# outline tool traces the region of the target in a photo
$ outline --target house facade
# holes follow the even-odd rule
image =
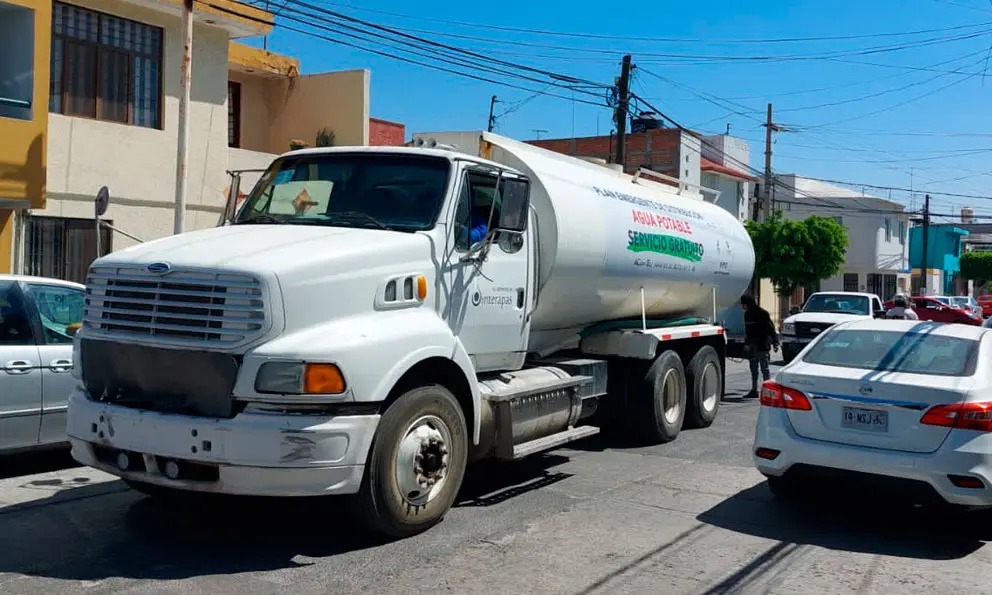
[[[800,220],[813,215],[832,217],[846,228],[849,242],[846,259],[838,275],[821,281],[818,287],[806,288],[806,293],[813,291],[854,291],[875,293],[885,300],[897,292],[908,292],[910,288],[909,247],[909,217],[902,204],[857,192],[827,183],[794,175],[776,176],[774,205],[786,218]],[[795,295],[791,300],[793,305],[802,304],[806,295]]]
[[[970,238],[970,231],[962,225],[954,224],[931,225],[927,231],[925,262],[924,257],[923,226],[915,226],[910,229],[909,244],[909,259],[913,269],[913,277],[911,290],[914,295],[958,295],[967,294],[969,290],[968,282],[960,278],[960,258]],[[922,284],[926,274],[926,291]]]
[[[12,271],[82,281],[97,250],[94,198],[101,186],[107,186],[112,199],[104,220],[127,235],[106,230],[100,234],[100,253],[173,234],[181,66],[183,51],[180,0],[73,0],[68,1],[0,0],[0,10],[6,6],[33,11],[34,37],[0,34],[0,41],[17,54],[0,51],[0,97],[16,96],[0,103],[0,135],[5,141],[0,152],[0,272]],[[232,0],[195,4],[191,75],[185,229],[190,230],[216,226],[222,213],[230,183],[229,170],[262,168],[298,140],[313,147],[319,135],[336,145],[367,145],[375,137],[390,142],[403,125],[377,123],[369,116],[369,70],[301,75],[298,60],[235,42],[271,32],[273,13]],[[32,83],[31,109],[26,112],[19,102],[28,79]],[[33,50],[34,60],[29,71],[23,58],[12,66],[10,56]],[[249,190],[254,180],[242,180],[241,191]],[[0,11],[0,27],[9,22]]]

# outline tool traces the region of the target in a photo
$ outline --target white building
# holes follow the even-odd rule
[[[714,135],[702,138],[702,154],[700,162],[700,182],[702,186],[721,192],[716,203],[722,208],[736,215],[741,222],[751,219],[753,184],[758,180],[744,170],[750,163],[750,148],[746,140],[726,135]]]
[[[828,291],[865,291],[875,293],[885,300],[898,291],[908,292],[910,285],[910,272],[908,262],[908,239],[909,217],[902,204],[827,183],[790,174],[776,176],[774,204],[788,219],[800,220],[812,215],[832,217],[846,227],[849,241],[846,260],[839,274],[821,281],[818,288],[808,289]]]

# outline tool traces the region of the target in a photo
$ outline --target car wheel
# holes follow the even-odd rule
[[[782,476],[766,476],[768,487],[776,499],[787,501],[794,501],[798,500],[801,494],[801,490],[799,486],[795,481]]]

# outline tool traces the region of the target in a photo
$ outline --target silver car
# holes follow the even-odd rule
[[[72,374],[72,337],[82,321],[85,298],[85,286],[60,280],[22,276],[0,275],[0,454],[60,445],[66,442],[66,419],[67,399],[75,384]]]
[[[982,316],[982,310],[981,306],[975,298],[968,296],[954,296],[949,298],[951,303],[949,305],[970,311],[976,314],[980,317]]]

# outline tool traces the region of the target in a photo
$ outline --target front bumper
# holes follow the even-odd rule
[[[380,415],[324,417],[261,413],[242,413],[229,420],[156,413],[91,401],[80,387],[70,396],[67,417],[67,431],[75,460],[119,477],[161,486],[193,491],[256,496],[310,496],[355,493],[359,490],[367,456]],[[174,460],[183,471],[177,479],[166,477],[165,466]],[[122,451],[129,455],[127,470],[122,470],[116,462]]]
[[[785,410],[760,407],[752,454],[755,466],[765,476],[784,476],[794,467],[816,467],[854,472],[886,478],[895,478],[928,484],[947,503],[969,507],[992,507],[992,434],[982,434],[961,430],[952,430],[938,450],[933,453],[914,453],[852,446],[803,438],[794,432]],[[958,475],[980,478],[985,485],[985,489],[959,488],[951,482],[947,475]],[[770,448],[781,452],[774,460],[767,460],[753,454],[759,448]]]

